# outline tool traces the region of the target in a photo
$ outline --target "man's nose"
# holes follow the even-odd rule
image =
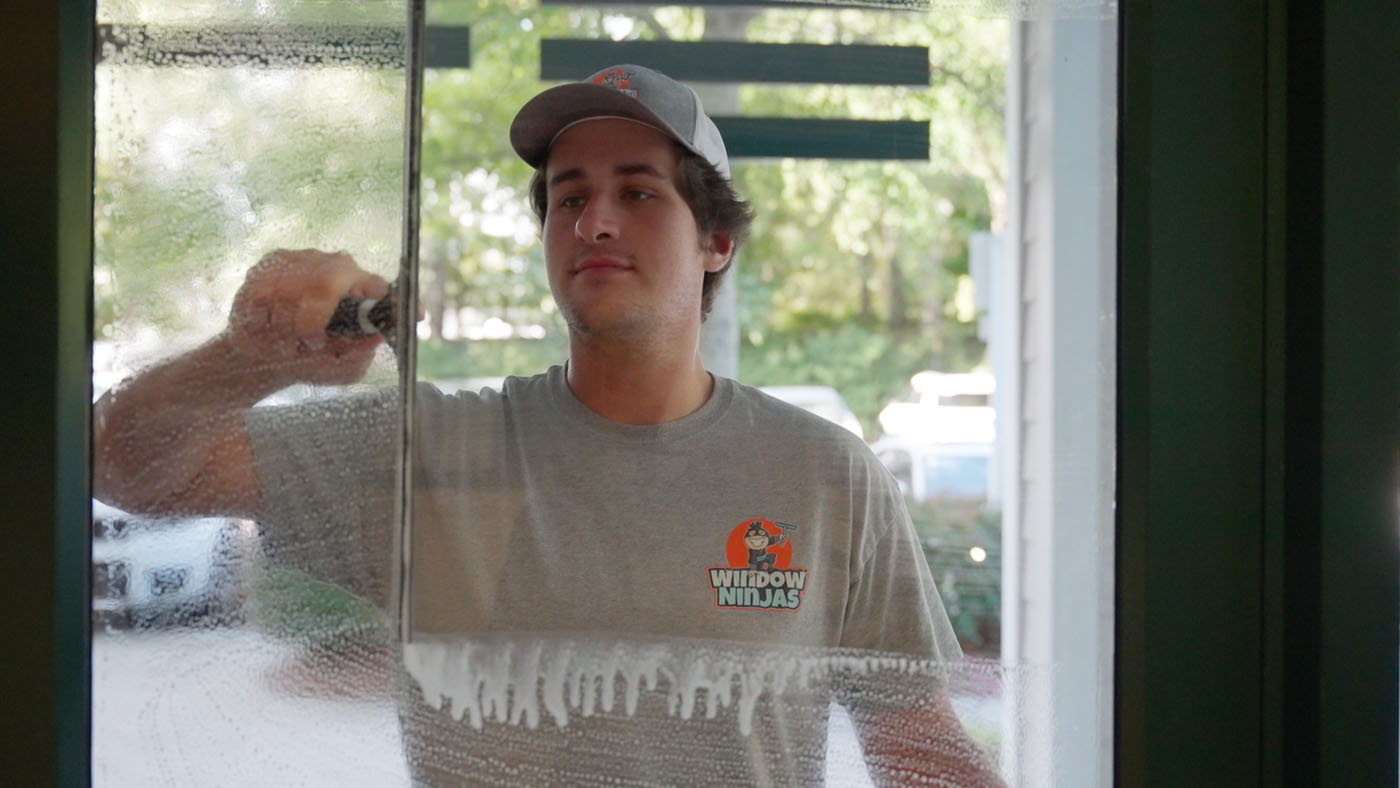
[[[610,200],[603,197],[596,197],[587,202],[575,225],[576,234],[580,240],[590,243],[607,240],[616,240],[618,236],[618,224],[616,211]]]

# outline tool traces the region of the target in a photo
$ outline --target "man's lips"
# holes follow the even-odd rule
[[[593,272],[604,273],[611,271],[622,271],[629,270],[633,267],[626,261],[620,258],[606,255],[590,255],[577,262],[573,269],[575,273]]]

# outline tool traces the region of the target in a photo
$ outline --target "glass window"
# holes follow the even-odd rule
[[[94,532],[94,781],[103,784],[309,781],[324,784],[674,782],[879,784],[913,773],[1028,784],[1107,785],[1110,765],[1113,125],[1114,31],[1110,9],[978,16],[950,6],[644,6],[431,2],[420,141],[404,121],[409,57],[405,3],[126,1],[99,10],[95,387],[99,437]],[[532,96],[612,64],[652,65],[691,86],[725,140],[734,188],[756,214],[694,341],[709,378],[694,407],[646,422],[607,407],[647,398],[601,396],[577,375],[606,368],[598,348],[648,348],[656,327],[677,325],[671,295],[697,283],[666,266],[725,256],[695,224],[681,153],[648,160],[657,130],[583,124],[559,132],[553,153],[577,164],[547,183],[544,227],[532,208],[531,167],[513,150],[506,130]],[[327,269],[348,335],[305,324],[300,275]],[[404,248],[406,147],[422,154],[417,268]],[[637,71],[600,76],[626,92]]]
[[[926,488],[932,497],[985,498],[987,494],[989,458],[984,456],[955,456],[931,454],[924,458],[923,471]]]
[[[227,341],[230,306],[251,267],[275,268],[272,250],[314,247],[352,251],[362,266],[392,280],[402,254],[406,10],[403,2],[246,4],[103,0],[97,14],[94,376],[99,438],[93,517],[93,782],[98,785],[403,784],[387,628],[373,608],[333,583],[367,594],[386,591],[390,581],[369,571],[374,547],[337,530],[334,511],[321,512],[322,532],[298,545],[266,540],[282,526],[208,479],[238,447],[227,440],[256,401],[313,405],[350,430],[341,386],[281,385],[278,366],[296,363],[298,347],[278,356],[249,356]],[[397,387],[394,354],[381,348],[368,360],[363,386]],[[344,496],[355,486],[394,489],[395,475],[336,479],[330,494]],[[306,556],[341,556],[337,576],[306,572]],[[244,312],[270,325],[287,317],[268,301]],[[204,359],[172,379],[158,377],[171,359]],[[365,455],[396,455],[395,440],[360,444]],[[265,476],[264,493],[297,481],[295,471]],[[236,408],[191,406],[206,394],[220,394]],[[214,447],[210,464],[187,453],[202,442]],[[144,371],[156,373],[154,390],[131,385]]]

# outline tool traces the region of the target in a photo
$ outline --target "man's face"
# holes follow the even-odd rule
[[[769,540],[766,533],[753,532],[745,536],[745,542],[748,547],[755,550],[765,548],[769,545]]]
[[[653,128],[621,119],[598,119],[569,128],[552,146],[546,165],[547,211],[543,227],[544,248],[551,289],[573,333],[593,339],[625,341],[666,339],[687,328],[698,329],[704,272],[720,270],[725,265],[728,239],[710,239],[709,250],[702,249],[694,217],[675,185],[679,155],[672,140]]]

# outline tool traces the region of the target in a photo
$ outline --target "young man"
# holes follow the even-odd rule
[[[420,386],[414,404],[412,625],[426,639],[522,633],[680,643],[750,655],[753,646],[893,652],[936,664],[958,659],[959,652],[896,485],[862,442],[843,429],[704,369],[698,336],[710,298],[748,231],[749,212],[730,187],[724,142],[692,90],[652,70],[622,64],[539,95],[522,108],[511,128],[512,146],[537,171],[530,193],[540,222],[551,290],[570,328],[568,363],[531,378],[511,378],[497,391],[451,396]],[[352,382],[364,374],[377,340],[327,337],[324,328],[340,298],[382,296],[387,286],[344,255],[305,250],[271,254],[250,271],[222,334],[200,349],[142,374],[97,403],[95,484],[99,497],[132,510],[245,513],[264,523],[268,551],[387,604],[394,493],[383,464],[364,459],[395,440],[397,402],[393,396],[353,398],[292,409],[249,408],[291,382]],[[724,699],[727,685],[700,699],[706,720],[668,712],[671,696],[645,699],[633,714],[574,721],[564,731],[505,724],[473,730],[417,703],[404,710],[405,742],[416,778],[427,783],[580,784],[605,777],[650,783],[807,784],[821,780],[827,720],[824,700],[802,711],[778,696],[757,704],[751,733]],[[910,681],[891,690],[838,695],[852,711],[876,782],[995,786],[997,779],[964,735],[937,682]],[[765,550],[756,569],[751,554],[760,541]],[[456,710],[480,700],[456,696]]]

